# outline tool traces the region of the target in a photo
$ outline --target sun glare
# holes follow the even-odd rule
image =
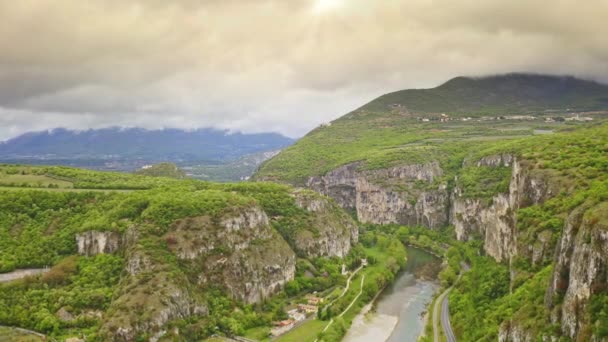
[[[338,8],[343,4],[344,0],[316,0],[313,8],[316,13],[321,13],[330,11],[334,10]]]

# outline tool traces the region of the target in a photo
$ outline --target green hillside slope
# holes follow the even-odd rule
[[[0,275],[25,269],[41,270],[45,273],[6,283],[0,277],[0,325],[30,329],[62,341],[70,337],[82,337],[89,341],[129,341],[154,339],[164,335],[164,341],[200,341],[213,334],[247,335],[250,330],[265,337],[269,334],[272,322],[287,319],[286,308],[305,301],[305,296],[317,291],[325,295],[342,292],[348,277],[341,273],[343,263],[350,269],[356,269],[368,253],[400,262],[390,264],[378,263],[367,273],[369,281],[382,286],[391,281],[405,262],[405,248],[395,238],[383,237],[392,243],[379,247],[357,244],[358,227],[349,215],[328,198],[314,192],[271,183],[246,183],[224,184],[57,167],[39,167],[16,165],[0,165],[0,176],[12,181],[18,176],[20,182],[7,182],[0,189]],[[336,301],[331,310],[344,310],[353,298],[346,297]],[[336,342],[345,332],[329,330],[325,333]],[[358,310],[376,294],[362,297]],[[17,334],[7,328],[3,336]],[[369,236],[375,241],[376,233],[370,231]],[[325,324],[319,320],[317,326],[323,328]]]
[[[513,74],[479,79],[456,78],[434,89],[422,90],[406,90],[385,95],[327,125],[319,127],[262,165],[255,178],[304,185],[309,177],[322,175],[342,165],[358,161],[365,161],[364,168],[379,169],[405,163],[418,163],[444,156],[458,164],[457,156],[465,149],[478,147],[493,141],[525,138],[533,135],[568,130],[584,123],[596,123],[608,117],[608,86],[572,78]]]
[[[464,341],[529,340],[602,341],[608,338],[608,303],[606,296],[608,265],[608,123],[608,87],[596,83],[567,78],[515,74],[478,79],[458,78],[434,89],[401,91],[383,96],[329,124],[319,127],[263,165],[255,177],[308,187],[332,197],[365,224],[420,226],[463,248],[470,269],[450,294],[450,316],[457,338]],[[460,267],[460,261],[455,261],[445,271],[455,279]]]
[[[594,82],[582,80],[571,77],[559,77],[528,74],[510,74],[506,75],[478,78],[457,77],[433,89],[419,89],[398,91],[384,95],[362,107],[361,110],[372,111],[385,111],[389,109],[400,107],[411,112],[438,113],[473,116],[518,114],[522,113],[541,114],[550,111],[588,111],[605,109],[608,105],[608,86]]]

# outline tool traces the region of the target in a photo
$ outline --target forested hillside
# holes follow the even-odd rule
[[[157,339],[200,340],[213,334],[240,335],[269,333],[272,322],[286,318],[285,308],[315,291],[325,292],[330,296],[345,285],[346,278],[341,272],[341,265],[354,270],[367,256],[384,261],[369,269],[368,280],[376,289],[391,280],[405,261],[405,250],[401,244],[390,236],[378,235],[378,243],[358,244],[359,228],[352,219],[330,199],[308,190],[296,190],[287,186],[268,183],[217,184],[198,181],[91,171],[58,167],[37,167],[13,165],[0,167],[0,178],[5,180],[0,191],[0,274],[21,269],[50,268],[48,272],[0,285],[0,325],[26,328],[60,339],[78,336],[90,341]],[[354,291],[336,302],[327,312],[344,310],[356,295]],[[325,331],[326,341],[336,341],[345,333],[342,329]],[[360,307],[376,293],[372,292],[362,298]],[[376,232],[369,232],[369,237],[376,241]]]
[[[304,186],[330,196],[364,223],[421,226],[443,232],[450,238],[471,244],[467,258],[472,267],[450,296],[452,320],[459,340],[533,340],[548,338],[583,341],[607,339],[608,304],[605,300],[608,269],[607,207],[608,199],[608,118],[607,87],[597,83],[568,78],[514,74],[484,78],[456,78],[437,88],[426,90],[407,90],[386,95],[328,124],[314,130],[295,144],[264,164],[255,179],[271,180]],[[455,277],[460,269],[447,272]]]

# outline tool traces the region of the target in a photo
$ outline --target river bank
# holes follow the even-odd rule
[[[369,303],[353,321],[352,325],[344,339],[345,342],[383,341],[392,342],[410,341],[415,342],[424,329],[427,308],[439,286],[433,279],[437,277],[435,272],[429,277],[429,269],[437,269],[442,260],[427,252],[414,247],[408,247],[408,263],[403,272],[399,274],[397,279],[382,292],[375,302]]]

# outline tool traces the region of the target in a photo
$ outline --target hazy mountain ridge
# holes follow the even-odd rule
[[[150,130],[138,128],[115,128],[94,129],[83,131],[76,131],[60,128],[47,131],[27,133],[0,144],[0,158],[5,159],[25,159],[29,158],[54,159],[135,159],[179,161],[188,160],[214,160],[219,161],[236,159],[244,155],[263,151],[280,149],[293,143],[293,139],[274,133],[246,134],[206,128],[189,131],[176,129]]]

